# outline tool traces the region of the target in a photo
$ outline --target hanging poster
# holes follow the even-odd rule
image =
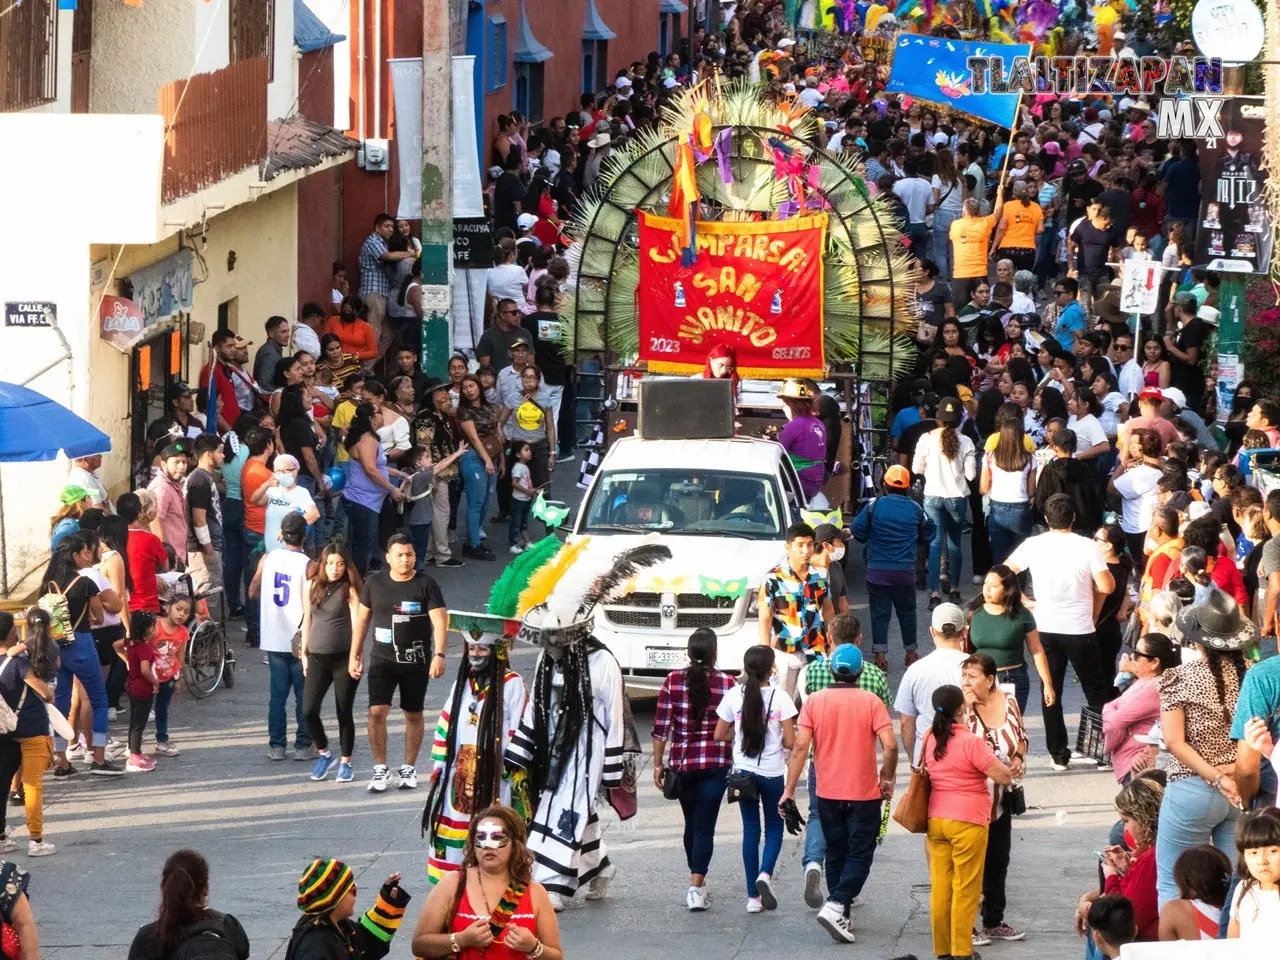
[[[1228,99],[1222,107],[1221,121],[1225,137],[1204,143],[1199,150],[1201,177],[1201,214],[1196,230],[1196,264],[1207,264],[1214,270],[1255,273],[1264,272],[1270,256],[1271,234],[1266,218],[1264,192],[1266,174],[1261,169],[1265,111],[1262,104]]]
[[[722,343],[736,348],[738,373],[750,377],[820,376],[823,372],[823,267],[827,214],[821,213],[780,221],[695,223],[696,258],[690,267],[682,265],[682,221],[639,213],[639,218],[640,285],[637,293],[640,321],[640,356],[653,372],[690,374],[702,371],[710,348]]]

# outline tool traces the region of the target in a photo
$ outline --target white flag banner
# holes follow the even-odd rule
[[[1127,260],[1123,266],[1120,310],[1125,313],[1151,314],[1157,311],[1160,280],[1162,272],[1160,264],[1155,261],[1145,261]]]

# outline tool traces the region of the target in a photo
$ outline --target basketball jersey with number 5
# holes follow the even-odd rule
[[[303,612],[303,592],[309,560],[305,553],[288,549],[269,551],[264,557],[260,590],[260,642],[262,651],[290,653],[293,635],[301,628]]]

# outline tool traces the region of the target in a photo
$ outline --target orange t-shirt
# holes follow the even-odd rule
[[[172,633],[168,629],[165,621],[162,617],[156,621],[156,635],[153,643],[156,650],[156,658],[153,664],[153,671],[157,681],[162,683],[174,678],[179,672],[181,653],[189,639],[189,632],[185,626],[179,625]]]
[[[987,276],[989,271],[988,245],[995,222],[995,214],[982,217],[962,217],[952,222],[949,229],[954,261],[952,274],[953,278],[961,279]]]
[[[325,333],[332,333],[338,337],[344,351],[353,354],[362,361],[377,359],[377,338],[372,326],[368,322],[358,318],[352,323],[344,323],[339,316],[331,316],[325,324]]]
[[[846,685],[838,685],[815,692],[805,700],[799,718],[799,728],[814,731],[814,763],[822,797],[833,800],[880,800],[876,744],[879,732],[892,728],[892,721],[883,702],[873,693]]]
[[[1036,228],[1043,220],[1043,212],[1038,203],[1031,202],[1024,206],[1020,201],[1015,200],[1004,204],[1002,220],[1005,225],[1005,230],[1000,244],[1002,248],[1031,249],[1036,247]]]
[[[251,458],[243,466],[241,476],[241,489],[245,513],[245,527],[262,536],[265,532],[265,517],[266,505],[256,505],[251,502],[252,495],[273,478],[273,472],[265,463]]]

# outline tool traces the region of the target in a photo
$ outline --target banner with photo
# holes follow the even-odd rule
[[[1201,173],[1201,210],[1196,229],[1195,265],[1206,264],[1219,271],[1266,273],[1271,251],[1272,239],[1266,213],[1264,190],[1266,175],[1262,168],[1265,118],[1263,103],[1229,99],[1222,105],[1221,118],[1225,137],[1200,145],[1199,158]]]
[[[640,283],[637,294],[640,322],[640,356],[653,372],[690,374],[703,371],[709,349],[723,343],[736,349],[738,372],[743,376],[769,379],[793,376],[820,376],[823,372],[823,265],[828,214],[822,213],[778,221],[748,222],[695,222],[696,260],[689,266],[682,265],[681,221],[639,212]]]

